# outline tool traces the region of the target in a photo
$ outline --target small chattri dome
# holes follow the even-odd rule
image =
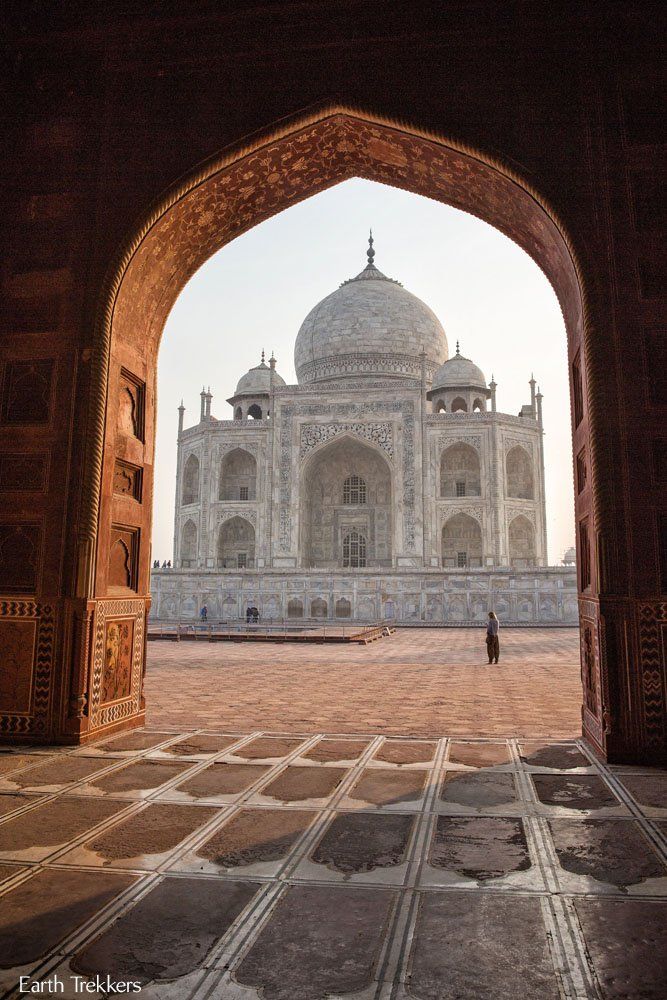
[[[460,353],[458,340],[456,354],[451,358],[443,363],[435,374],[431,391],[454,388],[474,388],[487,389],[486,379],[480,368],[469,359],[464,357]]]
[[[273,386],[285,386],[285,382],[275,369],[275,360],[272,356],[268,365],[266,364],[264,351],[262,351],[261,363],[251,369],[241,377],[237,385],[233,398],[243,395],[269,395],[271,383],[271,372],[273,368]]]

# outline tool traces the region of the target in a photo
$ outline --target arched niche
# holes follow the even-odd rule
[[[302,565],[306,567],[337,568],[355,568],[361,566],[392,566],[392,471],[387,459],[379,449],[351,435],[344,434],[319,448],[307,459],[303,468],[300,494],[301,508],[300,548]],[[352,559],[351,535],[363,536],[363,561],[359,563],[359,537],[354,542],[355,557]]]
[[[180,566],[183,568],[194,568],[197,564],[197,546],[198,534],[196,524],[189,518],[184,525],[181,532],[180,549]]]
[[[311,601],[310,608],[310,618],[325,619],[328,617],[328,606],[327,601],[322,598],[316,598]]]
[[[512,498],[525,499],[534,499],[533,460],[524,447],[517,445],[508,451],[505,462],[506,466],[507,496]]]
[[[288,601],[287,610],[287,615],[288,619],[301,619],[304,615],[304,609],[303,600],[296,598],[292,598]]]
[[[451,403],[450,410],[453,413],[462,413],[468,411],[468,405],[466,400],[462,396],[458,396],[453,399]]]
[[[481,496],[481,473],[479,453],[474,447],[463,442],[457,442],[444,449],[441,455],[440,468],[440,495],[446,498],[472,496]]]
[[[255,501],[257,493],[257,463],[255,457],[249,452],[241,448],[234,448],[225,454],[221,460],[218,496],[219,500],[232,501]]]
[[[247,415],[248,419],[259,420],[263,419],[263,413],[262,409],[259,404],[255,403],[248,408]]]
[[[340,598],[336,601],[335,608],[335,618],[351,618],[352,606],[350,601],[346,598]]]
[[[238,569],[253,568],[255,556],[255,530],[252,524],[247,519],[240,516],[235,516],[223,522],[219,529],[217,547],[217,564],[220,569]]]
[[[510,522],[508,530],[508,545],[510,565],[516,568],[534,567],[536,560],[535,528],[529,519],[523,515],[518,515]]]
[[[483,558],[482,534],[479,522],[469,515],[459,512],[448,519],[442,528],[441,538],[442,550],[442,563],[444,567],[464,569],[481,567]]]
[[[437,414],[441,413],[445,413],[447,410],[444,400],[440,399],[434,402],[434,412]]]
[[[183,505],[193,504],[199,501],[199,495],[200,465],[198,457],[194,454],[190,454],[186,460],[183,468],[182,489],[181,501]]]

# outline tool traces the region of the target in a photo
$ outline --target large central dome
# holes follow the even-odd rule
[[[429,384],[435,372],[448,357],[447,339],[441,323],[429,307],[400,284],[382,274],[374,264],[373,236],[369,239],[368,264],[360,274],[347,281],[313,308],[302,323],[295,343],[295,366],[299,384],[333,380],[381,377],[416,378],[421,377],[421,352],[425,351],[427,377]]]

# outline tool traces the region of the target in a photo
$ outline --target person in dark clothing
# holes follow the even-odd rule
[[[249,605],[246,610],[246,621],[248,625],[251,622],[253,615],[252,609]]]
[[[486,640],[488,659],[489,665],[493,662],[498,663],[499,659],[499,622],[495,613],[491,611],[488,616]]]

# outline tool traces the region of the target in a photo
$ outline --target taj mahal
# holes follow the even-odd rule
[[[258,607],[262,620],[317,619],[455,624],[482,621],[492,609],[506,622],[551,624],[577,621],[577,593],[574,567],[548,566],[544,473],[542,397],[531,375],[529,400],[513,415],[497,410],[497,384],[457,348],[451,357],[442,323],[425,303],[377,269],[372,234],[365,268],[313,307],[302,323],[295,342],[296,386],[284,383],[273,356],[242,375],[231,399],[232,419],[218,419],[211,413],[212,392],[203,389],[198,423],[186,429],[183,404],[179,409],[173,568],[152,572],[152,617],[192,620],[205,603],[210,618],[232,621],[244,617],[246,606]]]

